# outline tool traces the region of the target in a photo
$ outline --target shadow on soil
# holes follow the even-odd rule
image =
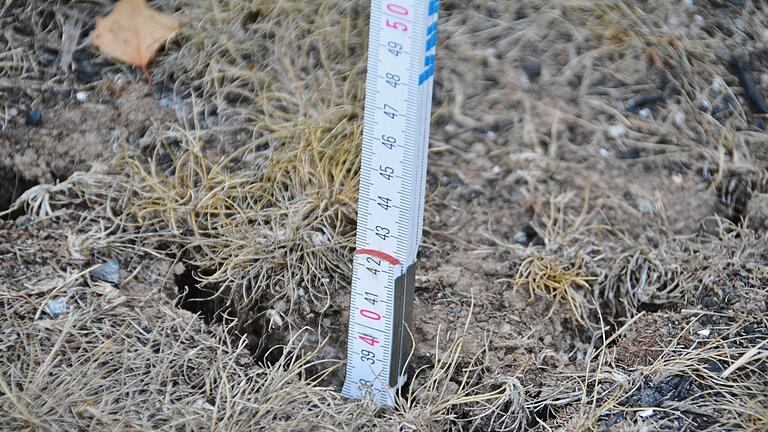
[[[214,283],[206,283],[201,280],[216,273],[209,269],[200,269],[192,265],[185,265],[183,272],[175,276],[177,295],[175,301],[175,306],[201,316],[207,325],[224,324],[236,319],[238,323],[231,328],[232,332],[231,336],[238,340],[245,334],[249,352],[254,356],[257,362],[269,365],[278,362],[282,354],[281,345],[285,343],[281,338],[278,329],[271,330],[264,312],[257,307],[258,312],[252,318],[239,316],[238,311],[227,302],[227,295],[221,292],[221,286]]]
[[[10,167],[0,165],[0,212],[8,210],[15,200],[27,190],[37,185],[39,183],[25,177]],[[11,219],[19,216],[23,213],[23,209],[12,212],[7,215],[0,217],[4,219]]]

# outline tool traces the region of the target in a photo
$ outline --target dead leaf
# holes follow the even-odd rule
[[[146,0],[120,0],[107,16],[96,19],[95,29],[90,33],[91,41],[106,55],[122,62],[139,66],[144,72],[150,84],[152,81],[147,68],[149,63],[153,58],[158,50],[162,46],[178,31],[180,24],[177,19],[169,15],[153,10],[146,4]]]

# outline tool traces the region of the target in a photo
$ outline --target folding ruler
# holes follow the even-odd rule
[[[342,395],[355,398],[370,398],[384,405],[394,405],[397,390],[406,380],[405,367],[412,350],[412,336],[409,330],[412,309],[416,256],[422,232],[429,127],[437,35],[438,0],[373,0],[371,9],[363,143],[358,210],[357,241],[353,269],[346,375]]]

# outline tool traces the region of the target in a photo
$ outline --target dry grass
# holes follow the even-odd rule
[[[574,353],[560,353],[570,364],[563,372],[544,365],[545,351],[527,363],[499,364],[491,351],[494,328],[487,332],[484,348],[469,353],[470,324],[436,331],[432,358],[424,361],[396,410],[341,399],[334,389],[345,333],[344,317],[354,236],[368,8],[365,1],[322,0],[309,9],[305,1],[167,0],[153,2],[188,23],[151,68],[157,86],[155,95],[176,111],[176,123],[154,125],[105,169],[82,173],[59,185],[40,185],[20,200],[44,232],[32,241],[15,235],[10,224],[0,231],[0,258],[21,266],[0,274],[0,410],[4,429],[249,430],[585,430],[657,428],[715,430],[768,428],[766,320],[759,303],[766,297],[765,233],[716,218],[717,230],[699,226],[695,234],[677,235],[665,218],[637,218],[638,211],[587,178],[600,149],[611,155],[638,149],[640,162],[683,161],[711,178],[698,187],[728,191],[734,176],[758,190],[764,178],[767,134],[755,127],[722,60],[740,45],[740,30],[730,37],[706,32],[715,18],[699,7],[704,25],[678,2],[651,2],[647,8],[618,1],[444,2],[436,93],[434,174],[448,172],[476,136],[456,144],[449,138],[468,132],[496,133],[488,153],[503,170],[514,170],[515,206],[527,205],[543,245],[524,247],[496,241],[490,252],[510,254],[513,273],[500,278],[552,303],[550,315],[563,303],[581,330],[560,336],[573,339]],[[107,2],[0,1],[0,94],[19,86],[41,92],[97,86],[74,84],[67,68],[49,66],[39,52],[58,48],[66,30],[107,9]],[[616,361],[616,344],[651,306],[693,316],[649,366],[627,366]],[[220,303],[219,324],[208,327],[167,298],[175,262],[185,265]],[[119,290],[91,280],[91,264],[114,254],[131,273]],[[657,90],[661,96],[649,119],[638,116],[630,102]],[[105,82],[142,79],[136,70],[105,62]],[[543,85],[532,85],[518,67],[530,56],[541,61]],[[765,15],[734,7],[728,10],[749,29],[761,28]],[[48,301],[64,297],[68,310],[58,319],[43,312]],[[259,339],[273,355],[249,356],[246,333]],[[475,241],[439,242],[431,238],[436,253]],[[7,126],[10,103],[0,98],[0,130]],[[82,38],[78,49],[98,56]],[[504,158],[523,154],[524,166]]]
[[[588,282],[592,279],[585,274],[583,262],[579,261],[575,263],[562,265],[555,258],[539,255],[533,255],[522,262],[514,279],[499,279],[505,282],[514,282],[513,290],[525,286],[529,292],[529,302],[534,300],[537,295],[543,295],[552,305],[546,319],[554,313],[556,307],[561,303],[567,304],[570,308],[574,318],[579,324],[585,325],[587,312],[585,307],[588,303],[581,291],[589,293],[591,289]]]
[[[307,386],[313,380],[304,373],[310,360],[287,354],[269,368],[256,365],[246,352],[244,342],[234,346],[221,328],[210,334],[192,314],[170,307],[147,307],[148,302],[157,302],[158,293],[142,297],[129,295],[127,303],[111,306],[88,287],[72,287],[56,293],[68,299],[67,317],[58,320],[44,314],[43,319],[34,320],[37,304],[29,301],[42,293],[29,290],[0,291],[5,311],[1,366],[3,430],[19,430],[31,427],[38,430],[107,429],[152,430],[177,428],[239,430],[267,427],[276,430],[316,429],[328,427],[334,414],[325,408],[339,402],[335,393],[321,387]]]
[[[227,168],[228,163],[247,153],[247,147],[214,165],[200,154],[199,142],[182,143],[179,153],[167,148],[173,160],[173,169],[167,172],[160,171],[154,158],[144,165],[136,155],[127,155],[117,165],[126,175],[123,192],[127,194],[127,205],[119,207],[120,217],[117,221],[133,230],[147,233],[144,246],[151,249],[167,248],[186,262],[198,268],[211,269],[205,281],[218,284],[221,293],[231,293],[233,286],[247,286],[247,291],[234,290],[234,303],[247,309],[261,302],[264,295],[290,306],[281,313],[291,317],[294,303],[301,301],[300,289],[310,296],[305,301],[313,305],[324,305],[330,301],[330,282],[321,280],[320,274],[349,272],[349,265],[341,257],[341,251],[352,246],[356,176],[359,153],[354,144],[359,137],[359,128],[349,126],[344,120],[332,127],[308,126],[297,129],[296,144],[276,149],[261,167],[233,170]]]

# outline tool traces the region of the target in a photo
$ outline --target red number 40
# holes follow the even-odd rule
[[[373,336],[361,335],[358,338],[367,344],[371,346],[375,346],[380,341]]]

